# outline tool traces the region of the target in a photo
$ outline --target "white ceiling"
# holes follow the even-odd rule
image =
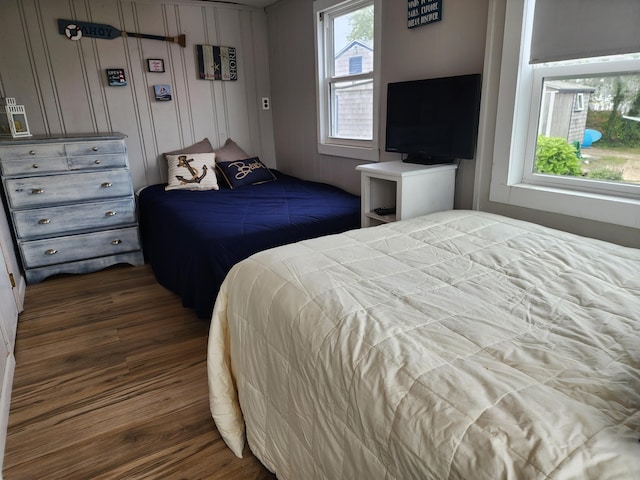
[[[263,8],[274,3],[278,0],[233,0],[235,1],[230,1],[227,3],[236,3],[255,7],[259,7]]]

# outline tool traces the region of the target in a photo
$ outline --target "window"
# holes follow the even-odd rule
[[[574,102],[574,111],[579,112],[584,111],[585,107],[584,97],[584,93],[580,92],[575,95]]]
[[[348,59],[349,61],[349,73],[350,75],[357,74],[362,72],[363,65],[362,60],[362,56],[353,56]]]
[[[376,5],[380,0],[315,0],[314,13],[318,24],[316,58],[318,76],[317,85],[318,107],[318,147],[320,153],[376,161],[378,160],[378,102],[379,94],[377,66],[379,62],[376,48],[379,34],[376,17]]]
[[[562,73],[577,72],[574,65],[545,65],[533,67],[533,89],[542,92],[538,105],[538,120],[534,151],[526,156],[525,182],[551,185],[555,182],[580,190],[609,193],[616,195],[640,196],[640,122],[633,119],[640,114],[640,73],[616,72],[610,64],[600,59],[582,59],[580,69],[590,72],[605,69],[604,73],[589,73],[581,75]],[[558,154],[558,149],[563,149],[564,155]]]
[[[506,2],[505,33],[500,68],[501,74],[490,197],[493,201],[635,227],[640,227],[640,74],[640,45],[630,46],[624,39],[635,38],[635,33],[623,35],[622,48],[613,41],[599,39],[591,43],[588,38],[573,38],[593,31],[588,24],[590,17],[600,22],[598,30],[610,33],[609,23],[624,31],[626,11],[618,3],[599,6],[590,2],[586,12],[567,11],[574,2],[563,4],[549,0],[510,0]],[[580,29],[567,24],[572,15],[579,17]],[[563,27],[556,29],[555,16]],[[635,28],[629,23],[630,33]],[[593,57],[594,52],[603,56]]]

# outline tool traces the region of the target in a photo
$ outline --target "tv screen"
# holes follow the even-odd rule
[[[466,75],[392,83],[388,83],[386,138],[386,151],[406,154],[403,160],[407,162],[427,164],[450,162],[456,159],[474,159],[477,136],[481,89],[481,74]]]

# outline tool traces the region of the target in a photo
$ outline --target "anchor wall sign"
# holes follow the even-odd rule
[[[84,36],[88,37],[106,39],[112,39],[122,37],[131,37],[166,41],[178,44],[184,48],[186,45],[186,38],[184,34],[176,36],[162,36],[122,31],[110,25],[104,24],[85,22],[74,20],[58,19],[58,27],[59,33],[64,35],[71,40],[78,40]]]

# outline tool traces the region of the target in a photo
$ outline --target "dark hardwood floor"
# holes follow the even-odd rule
[[[206,370],[208,322],[197,318],[191,310],[183,308],[178,297],[157,284],[149,266],[116,266],[93,274],[50,278],[39,284],[27,287],[24,312],[20,314],[15,352],[17,364],[15,372],[3,473],[5,480],[32,479],[92,479],[275,479],[245,447],[244,459],[237,459],[220,438],[209,412]]]

